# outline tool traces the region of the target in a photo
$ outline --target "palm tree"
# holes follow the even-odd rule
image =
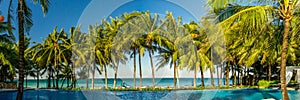
[[[17,100],[22,100],[23,91],[24,79],[24,69],[23,71],[24,65],[24,31],[29,32],[30,27],[34,24],[32,24],[31,15],[31,11],[29,7],[27,5],[25,1],[26,0],[18,0],[18,20],[19,38],[19,84],[18,89]],[[49,0],[33,0],[34,3],[39,3],[42,7],[42,9],[45,15],[48,11],[48,7],[50,3]]]
[[[71,27],[69,33],[70,31],[70,35],[68,39],[63,39],[64,43],[66,43],[65,46],[68,51],[72,53],[71,58],[70,57],[72,64],[72,72],[71,76],[73,77],[71,77],[72,83],[74,88],[76,88],[76,78],[75,67],[83,65],[86,61],[84,57],[83,52],[84,51],[82,47],[84,46],[85,40],[85,36],[87,36],[80,31],[80,26],[78,27]]]
[[[49,34],[42,44],[37,44],[37,45],[30,48],[29,50],[39,50],[35,52],[32,59],[33,60],[39,64],[37,65],[44,65],[49,66],[50,73],[52,74],[54,69],[56,72],[56,88],[58,88],[58,82],[60,77],[59,76],[60,68],[63,63],[68,64],[69,61],[67,59],[69,53],[66,53],[67,48],[66,47],[64,44],[65,44],[64,39],[67,39],[66,33],[63,30],[63,29],[59,32],[56,31],[56,28],[55,28],[52,33]]]
[[[165,66],[165,64],[170,63],[170,68],[173,64],[174,72],[174,88],[176,88],[177,82],[178,80],[178,87],[180,87],[179,83],[180,83],[178,78],[179,76],[178,72],[179,67],[181,70],[184,67],[191,69],[197,70],[197,68],[192,68],[190,67],[195,67],[200,65],[200,63],[198,63],[199,54],[197,51],[197,45],[196,41],[191,40],[197,37],[193,37],[193,35],[198,35],[199,33],[197,29],[199,29],[197,25],[198,24],[196,24],[192,22],[188,25],[187,24],[183,26],[181,22],[181,17],[180,17],[176,20],[170,12],[167,12],[167,14],[166,19],[162,22],[163,28],[162,26],[162,31],[160,39],[160,40],[162,40],[157,43],[162,46],[162,48],[158,47],[158,48],[160,52],[160,60],[158,69],[159,68]]]
[[[199,39],[201,37],[200,34],[200,26],[196,23],[192,21],[193,22],[187,23],[189,24],[184,24],[184,27],[188,30],[189,36],[190,34],[193,39],[195,44],[199,43],[201,42],[197,42],[197,38]],[[199,69],[199,65],[201,68],[199,61],[198,62],[199,58],[196,58],[197,62],[196,62],[195,66],[193,66],[191,70],[194,70],[194,76],[193,85],[195,89],[197,86],[197,72]],[[196,55],[197,55],[197,53],[195,54]],[[199,56],[197,56],[195,56],[197,57]]]
[[[263,2],[267,2],[263,4],[273,3],[277,3],[277,5],[269,5],[263,6],[265,5],[259,6],[251,6],[245,9],[240,11],[229,17],[225,20],[221,22],[221,26],[227,27],[226,29],[230,29],[229,27],[232,27],[236,25],[241,22],[244,25],[241,27],[245,26],[249,30],[254,31],[261,28],[269,20],[268,16],[271,16],[271,18],[279,18],[283,21],[284,29],[283,39],[281,55],[280,78],[281,82],[282,98],[285,100],[289,100],[286,87],[286,76],[285,78],[286,72],[286,64],[287,58],[286,60],[287,55],[287,51],[289,38],[288,39],[290,28],[290,24],[291,20],[294,16],[294,9],[296,9],[299,7],[295,4],[298,4],[298,0],[280,0],[276,1],[270,0],[262,0]],[[224,7],[230,3],[234,3],[232,1],[228,0],[225,1],[227,2],[222,2],[215,0],[209,0],[207,4],[210,4],[212,8],[217,9]],[[255,16],[247,16],[249,15],[253,15],[250,13],[255,13]],[[276,15],[280,17],[272,17]],[[256,23],[251,23],[255,20]],[[252,17],[253,21],[251,21],[250,17],[251,19]],[[250,1],[254,1],[252,0],[247,0]]]
[[[103,21],[104,26],[103,27],[103,32],[100,38],[104,38],[102,39],[106,40],[105,48],[106,52],[102,52],[105,53],[106,57],[108,57],[109,63],[111,63],[111,64],[115,71],[114,74],[114,83],[113,88],[115,88],[117,83],[117,78],[118,68],[120,63],[125,64],[125,62],[127,59],[124,55],[123,53],[119,52],[119,50],[115,48],[116,45],[120,45],[117,43],[115,43],[115,39],[116,35],[118,35],[121,26],[124,25],[125,22],[119,18],[118,17],[114,19],[115,18],[110,17],[110,23],[107,21]]]
[[[160,28],[161,26],[159,22],[158,16],[156,13],[153,18],[150,14],[150,12],[141,12],[143,13],[139,16],[136,16],[134,19],[126,21],[126,25],[125,23],[120,29],[123,31],[119,33],[121,34],[117,34],[115,39],[115,43],[119,44],[116,46],[117,50],[123,50],[120,52],[125,52],[125,53],[130,51],[130,48],[134,42],[140,38],[144,38],[145,40],[144,48],[145,47],[146,47],[149,55],[151,68],[152,74],[152,82],[153,88],[155,87],[154,72],[154,67],[153,63],[152,58],[155,48],[154,46],[158,43],[159,43],[159,33],[161,29]]]

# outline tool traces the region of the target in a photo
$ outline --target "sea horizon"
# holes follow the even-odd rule
[[[155,86],[166,87],[174,87],[174,81],[173,79],[175,78],[155,78]],[[133,87],[134,85],[134,78],[117,78],[117,82],[116,87],[120,87],[122,82],[125,82],[127,86]],[[194,78],[179,78],[179,85],[178,83],[176,84],[181,86],[179,87],[189,86],[193,86],[193,84]],[[24,87],[32,88],[36,88],[37,84],[37,79],[27,79],[27,86],[26,83],[26,79],[24,82]],[[94,84],[95,88],[100,88],[105,87],[105,78],[95,78],[95,80]],[[153,85],[152,82],[152,78],[143,78],[142,81],[142,86],[145,87],[150,87]],[[76,87],[85,88],[86,88],[87,79],[77,79]],[[39,88],[47,88],[48,83],[47,80],[49,79],[40,79],[39,82]],[[59,88],[63,87],[63,88],[67,87],[68,83],[66,80],[64,83],[63,82],[63,80],[60,80],[59,83]],[[205,86],[210,86],[211,84],[211,78],[204,78],[204,82]],[[113,87],[114,82],[114,78],[108,78],[108,87]],[[215,86],[219,86],[219,78],[214,78],[214,84]],[[140,85],[140,78],[136,78],[136,86],[139,87]],[[91,88],[92,84],[92,79],[88,79],[88,87]],[[197,86],[201,86],[201,78],[197,78]],[[222,78],[222,86],[224,86],[225,80],[225,78]],[[52,87],[54,83],[55,85],[55,79],[53,83],[52,79],[51,79],[50,83]],[[232,82],[229,78],[229,84],[232,84]],[[72,82],[70,81],[69,80],[69,84],[70,86]],[[14,82],[19,82],[16,80],[14,80]]]

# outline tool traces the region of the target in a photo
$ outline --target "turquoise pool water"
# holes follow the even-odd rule
[[[24,100],[175,100],[173,99],[182,100],[258,100],[270,98],[277,99],[275,100],[281,99],[281,90],[269,90],[247,89],[239,89],[237,90],[189,90],[167,91],[75,91],[53,90],[26,90],[24,93]],[[16,98],[17,91],[0,91],[0,100],[15,100]],[[292,100],[300,100],[300,91],[289,91],[289,95]]]

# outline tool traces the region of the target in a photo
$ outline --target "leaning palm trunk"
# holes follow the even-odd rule
[[[115,70],[114,79],[114,83],[113,88],[116,88],[117,81],[117,77],[118,67],[118,63],[116,63]]]
[[[286,83],[286,62],[287,58],[286,60],[287,55],[288,39],[290,24],[290,19],[285,19],[284,22],[284,34],[282,48],[281,59],[280,74],[281,88],[282,92],[282,96],[283,100],[289,100],[289,97],[287,92]],[[292,11],[287,11],[290,12]]]
[[[19,83],[17,96],[17,100],[22,100],[24,85],[23,87],[24,83],[24,69],[23,71],[24,65],[24,19],[23,15],[24,17],[23,11],[24,13],[23,5],[24,7],[24,0],[18,0],[18,21],[19,37]]]
[[[203,69],[200,65],[200,67],[201,79],[202,87],[203,89],[205,85],[204,82],[204,74]]]
[[[142,87],[142,73],[141,60],[141,55],[139,53],[139,66],[140,78],[140,87]]]
[[[212,68],[209,68],[210,72],[211,80],[211,84],[213,88],[214,86],[214,80]]]
[[[154,78],[155,80],[154,72],[154,68],[152,58],[151,50],[148,50],[149,55],[150,59],[151,68],[152,72],[152,83],[154,89],[155,87],[155,82]]]

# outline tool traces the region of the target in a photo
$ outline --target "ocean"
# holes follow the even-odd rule
[[[169,86],[173,87],[173,78],[155,78],[155,84],[156,86],[165,87]],[[133,85],[134,87],[134,82],[133,78],[118,78],[117,81],[117,86],[121,86],[121,84],[123,81],[128,85],[132,87]],[[180,78],[180,84],[179,84],[181,87],[186,86],[193,86],[193,78]],[[105,87],[105,79],[97,79],[99,78],[95,79],[95,83],[94,84],[96,88],[103,87]],[[36,88],[37,84],[37,80],[33,79],[28,79],[27,82],[27,87],[30,88]],[[142,85],[151,87],[152,85],[152,78],[143,78],[142,81],[143,82]],[[86,79],[78,79],[76,85],[78,87],[82,87],[86,88]],[[48,83],[47,84],[47,79],[40,79],[39,84],[39,88],[46,88]],[[205,78],[204,80],[205,86],[207,86],[211,85],[211,78]],[[112,78],[108,78],[108,85],[109,87],[113,87],[114,79]],[[137,87],[140,86],[140,81],[138,77],[136,80],[136,85]],[[218,86],[218,80],[220,79],[214,78],[214,85],[217,86]],[[201,78],[197,78],[197,86],[201,85]],[[91,83],[92,79],[89,79],[89,87],[93,86],[92,85]],[[63,82],[61,79],[59,82],[59,86],[60,88]],[[67,87],[67,81],[65,81],[63,85],[63,87]],[[225,79],[226,78],[223,78],[222,85],[224,85]],[[24,81],[24,87],[26,87],[26,81]],[[232,82],[230,79],[229,84],[232,84]],[[51,80],[51,87],[53,83]],[[71,81],[68,83],[71,84]],[[177,84],[178,86],[178,83]]]

